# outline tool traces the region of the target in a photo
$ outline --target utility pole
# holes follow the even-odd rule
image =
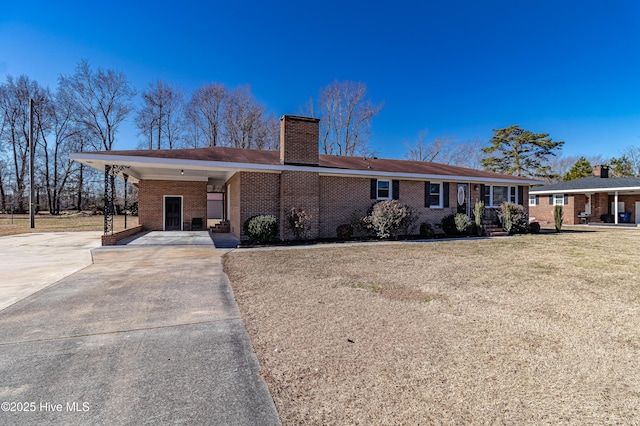
[[[34,186],[35,188],[34,179],[34,154],[35,150],[34,143],[34,123],[33,125],[34,111],[33,100],[34,99],[30,98],[29,103],[30,112],[29,139],[29,160],[30,188],[29,192],[30,220],[30,228],[33,229],[35,228],[35,213]]]

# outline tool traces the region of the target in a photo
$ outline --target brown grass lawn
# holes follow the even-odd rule
[[[74,213],[72,214],[65,214],[58,216],[53,216],[46,214],[40,214],[35,216],[35,225],[34,229],[30,229],[30,220],[29,215],[13,215],[13,219],[9,214],[0,215],[0,237],[24,233],[58,232],[77,231],[103,231],[104,216],[100,215],[92,215],[85,213]],[[117,231],[124,229],[124,216],[114,216],[114,230]],[[127,228],[138,225],[138,217],[127,216]]]
[[[283,424],[640,424],[640,230],[609,230],[605,231],[520,236],[500,239],[441,241],[427,243],[369,244],[281,249],[249,249],[230,252],[223,260],[261,366],[261,374],[270,388]]]

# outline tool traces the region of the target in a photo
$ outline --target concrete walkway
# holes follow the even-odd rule
[[[102,232],[58,232],[56,233],[34,233],[0,237],[0,269],[1,273],[0,286],[0,310],[85,267],[89,266],[92,261],[90,249],[100,246]]]
[[[259,367],[226,276],[222,271],[220,257],[225,251],[216,249],[209,243],[188,245],[156,244],[102,247],[93,250],[93,264],[0,311],[0,402],[30,403],[29,412],[0,412],[0,424],[161,424],[266,425],[279,424],[279,419],[267,387],[258,374]]]

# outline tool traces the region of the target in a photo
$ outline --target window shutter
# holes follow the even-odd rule
[[[373,199],[377,199],[377,179],[371,179],[370,182],[370,198]]]
[[[447,208],[448,206],[449,208],[449,182],[445,182],[442,184],[443,194],[443,207]]]
[[[517,191],[518,200],[519,204],[524,206],[525,205],[524,196],[524,187],[522,186],[518,186],[518,193]]]
[[[400,181],[398,180],[392,180],[392,199],[397,200],[399,200],[399,187]]]
[[[424,207],[430,207],[429,198],[430,186],[430,182],[428,181],[425,182],[424,197]]]
[[[539,195],[535,195],[535,204],[536,206],[540,204],[539,197]]]
[[[562,204],[567,205],[568,205],[568,198],[569,198],[568,194],[564,194],[564,203]]]
[[[553,195],[549,195],[549,205],[553,205]]]
[[[480,200],[485,201],[485,196],[486,188],[484,184],[481,184],[480,187]]]

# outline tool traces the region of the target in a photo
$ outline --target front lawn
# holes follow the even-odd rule
[[[284,424],[526,424],[640,424],[640,232],[633,229],[519,236],[499,239],[237,250],[225,256],[224,262],[262,370]]]

